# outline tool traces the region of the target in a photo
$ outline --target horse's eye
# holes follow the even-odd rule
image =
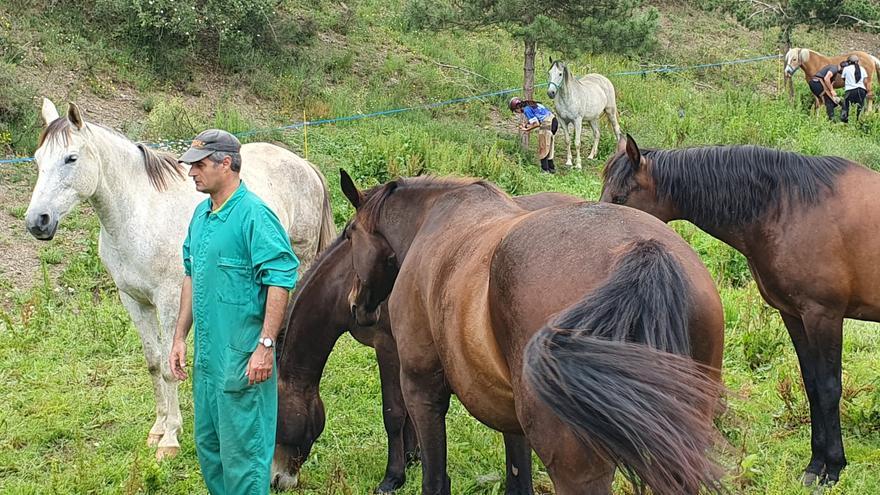
[[[620,205],[624,205],[626,202],[627,196],[617,195],[612,198],[612,203]]]
[[[70,164],[74,162],[78,159],[78,155],[76,154],[72,154],[65,157],[64,163],[66,164]]]

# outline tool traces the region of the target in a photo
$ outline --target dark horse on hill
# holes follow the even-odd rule
[[[325,414],[319,391],[320,379],[331,351],[341,335],[347,331],[360,343],[375,348],[380,376],[383,418],[388,440],[388,452],[385,476],[376,488],[375,493],[391,493],[405,484],[405,465],[418,459],[418,445],[413,424],[406,411],[400,386],[398,353],[391,332],[387,311],[383,311],[377,323],[369,327],[358,326],[352,314],[348,298],[355,276],[351,262],[351,243],[341,235],[319,255],[299,285],[289,309],[283,339],[279,339],[278,371],[279,375],[279,416],[276,436],[277,440],[272,479],[277,489],[291,489],[297,485],[299,471],[324,428]],[[504,434],[507,457],[507,495],[532,495],[530,448],[522,435]],[[577,197],[556,193],[543,193],[514,199],[523,208],[534,210],[550,206],[582,201]]]
[[[645,210],[666,222],[676,219],[685,219],[744,254],[762,297],[780,312],[796,350],[810,407],[812,456],[804,475],[805,484],[836,482],[846,463],[840,425],[842,326],[844,317],[880,322],[880,182],[880,175],[854,162],[835,157],[815,157],[751,146],[708,147],[678,150],[654,150],[642,152],[629,135],[606,165],[601,200]]]
[[[616,465],[638,486],[648,486],[659,495],[721,491],[720,472],[708,456],[715,434],[711,421],[717,401],[723,340],[723,312],[715,285],[696,253],[664,223],[636,210],[612,205],[580,203],[527,211],[492,184],[481,180],[420,178],[400,179],[362,193],[343,171],[341,188],[358,212],[343,234],[350,242],[356,281],[349,299],[359,324],[374,324],[385,298],[400,359],[402,392],[420,441],[424,494],[451,494],[451,482],[446,470],[446,414],[452,392],[479,421],[503,433],[524,435],[546,466],[558,495],[609,494]]]

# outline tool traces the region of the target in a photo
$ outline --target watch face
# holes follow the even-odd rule
[[[262,340],[262,344],[267,347],[271,347],[273,344],[273,342],[271,338],[267,337],[263,339]]]

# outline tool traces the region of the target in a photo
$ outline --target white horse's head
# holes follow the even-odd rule
[[[565,65],[561,60],[553,61],[551,57],[550,60],[551,66],[548,72],[549,79],[547,93],[552,100],[556,95],[563,83],[565,71]]]
[[[42,119],[44,124],[35,158],[38,168],[38,177],[26,215],[26,224],[29,231],[36,239],[49,240],[53,238],[60,220],[72,210],[78,203],[87,199],[94,194],[100,179],[100,162],[93,147],[89,146],[86,140],[87,128],[80,111],[74,104],[70,103],[67,115],[61,119],[56,108],[52,102],[44,98],[42,106]]]
[[[785,72],[786,76],[790,77],[800,68],[802,64],[808,61],[810,54],[809,50],[800,48],[792,48],[785,54]]]

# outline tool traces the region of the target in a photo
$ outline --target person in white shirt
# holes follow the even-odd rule
[[[856,121],[859,118],[861,111],[865,104],[867,92],[865,85],[865,81],[867,77],[867,72],[859,64],[859,58],[855,55],[851,55],[847,60],[841,63],[842,72],[842,76],[844,80],[845,98],[841,115],[841,121],[845,123],[848,122],[849,110],[851,104],[856,104]]]

